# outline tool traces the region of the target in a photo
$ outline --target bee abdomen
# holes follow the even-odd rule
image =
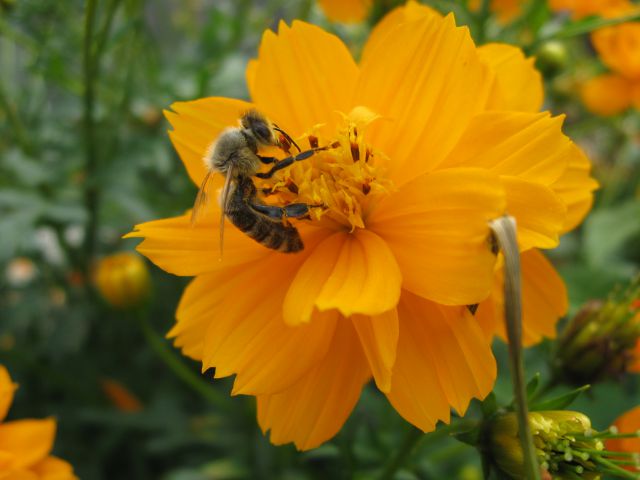
[[[271,220],[253,211],[249,207],[240,209],[232,209],[227,212],[227,216],[235,226],[248,236],[264,246],[268,248],[286,253],[296,253],[304,248],[302,240],[296,228],[290,225],[286,226],[279,222]]]

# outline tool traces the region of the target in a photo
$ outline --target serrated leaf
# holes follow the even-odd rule
[[[549,400],[537,403],[530,406],[531,411],[563,410],[570,405],[584,392],[590,388],[590,385],[586,385],[572,391]]]

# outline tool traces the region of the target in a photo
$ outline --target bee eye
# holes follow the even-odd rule
[[[262,141],[267,143],[270,142],[271,138],[271,132],[269,128],[265,125],[263,124],[258,124],[254,126],[254,132],[258,139]]]

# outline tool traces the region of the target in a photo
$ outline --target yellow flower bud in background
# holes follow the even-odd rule
[[[129,308],[142,304],[147,298],[150,291],[150,279],[147,267],[143,259],[139,256],[131,252],[122,252],[105,257],[98,262],[94,277],[95,285],[104,299],[112,306],[118,308]]]
[[[583,478],[588,479],[599,479],[605,472],[612,475],[625,474],[622,466],[626,466],[634,458],[632,453],[605,451],[605,440],[620,437],[625,438],[636,434],[619,434],[610,429],[600,432],[592,429],[590,419],[582,413],[571,411],[540,411],[529,413],[529,420],[539,465],[544,478],[563,479]],[[491,422],[488,429],[489,454],[493,464],[504,474],[513,479],[525,478],[523,453],[518,434],[518,425],[515,413],[511,412],[497,416]]]
[[[605,301],[592,301],[586,304],[569,322],[559,336],[552,365],[555,377],[573,385],[591,384],[608,379],[614,379],[628,372],[636,371],[639,364],[637,345],[640,340],[640,313],[637,302],[640,295],[640,281],[636,281],[623,295],[615,295]]]

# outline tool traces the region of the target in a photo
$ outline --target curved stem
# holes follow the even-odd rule
[[[505,216],[491,222],[490,226],[504,257],[504,297],[506,328],[509,346],[509,355],[520,441],[522,445],[526,478],[530,480],[540,480],[540,472],[528,418],[528,411],[525,376],[523,362],[522,331],[522,322],[520,264],[520,255],[517,240],[515,219],[509,216]]]
[[[448,425],[444,425],[438,428],[433,432],[426,434],[417,428],[413,427],[407,432],[400,446],[388,461],[379,477],[379,480],[391,480],[395,474],[405,463],[420,443],[422,447],[426,444],[435,443],[448,436],[470,430],[477,426],[477,422],[472,420],[459,420]]]
[[[222,395],[187,366],[180,357],[175,354],[167,343],[164,338],[157,334],[150,324],[146,315],[141,311],[136,311],[135,315],[141,330],[147,342],[155,353],[160,357],[165,364],[177,377],[211,404],[221,409],[228,409],[229,405],[229,398]]]

